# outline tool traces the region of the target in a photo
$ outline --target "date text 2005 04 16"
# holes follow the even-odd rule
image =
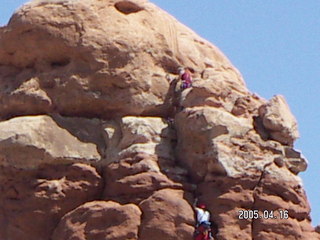
[[[269,210],[260,211],[258,210],[239,210],[238,220],[239,219],[288,219],[289,217],[288,210],[275,210],[277,211]]]

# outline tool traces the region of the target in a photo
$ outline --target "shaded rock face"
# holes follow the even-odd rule
[[[307,169],[307,161],[299,151],[294,148],[294,142],[298,135],[297,124],[283,96],[277,96],[267,101],[249,92],[239,73],[219,50],[152,4],[144,0],[134,1],[111,0],[55,1],[37,0],[24,5],[13,16],[8,25],[0,29],[0,237],[5,240],[124,239],[192,239],[195,223],[192,205],[196,197],[210,209],[214,236],[218,240],[231,239],[320,239],[319,233],[311,227],[310,208],[298,173]],[[176,71],[179,66],[189,67],[193,72],[194,83],[191,88],[181,90]],[[243,213],[256,210],[264,217],[256,219]],[[272,213],[278,219],[271,219]]]

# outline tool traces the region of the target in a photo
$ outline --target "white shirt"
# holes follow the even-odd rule
[[[200,208],[195,208],[197,215],[197,222],[199,223],[207,221],[208,223],[210,220],[210,213],[207,211]]]

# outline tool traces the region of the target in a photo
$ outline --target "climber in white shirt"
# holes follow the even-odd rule
[[[201,225],[203,223],[210,222],[210,215],[209,211],[206,210],[206,208],[205,204],[198,204],[195,208],[196,213],[197,217],[197,221],[198,225]]]
[[[201,225],[202,224],[210,225],[210,215],[209,211],[206,210],[206,208],[205,204],[201,203],[197,204],[194,204],[194,208],[196,213],[197,219],[197,226]]]
[[[194,208],[196,213],[196,218],[197,220],[196,227],[194,235],[194,239],[213,239],[212,235],[211,234],[211,230],[210,213],[207,209],[206,211],[206,205],[203,203],[196,204],[198,200],[196,199],[193,205]],[[207,238],[202,238],[205,237]]]

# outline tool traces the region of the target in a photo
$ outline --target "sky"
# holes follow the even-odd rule
[[[311,214],[314,226],[320,225],[320,175],[319,149],[320,135],[320,66],[320,13],[320,0],[314,0],[239,0],[235,1],[221,0],[150,0],[168,12],[197,33],[211,42],[219,48],[241,72],[249,90],[266,99],[270,99],[274,95],[279,94],[284,95],[299,124],[300,138],[295,144],[295,149],[300,149],[309,162],[307,171],[299,174],[302,178],[312,210]],[[5,25],[15,9],[27,1],[23,0],[0,0],[0,26]]]

